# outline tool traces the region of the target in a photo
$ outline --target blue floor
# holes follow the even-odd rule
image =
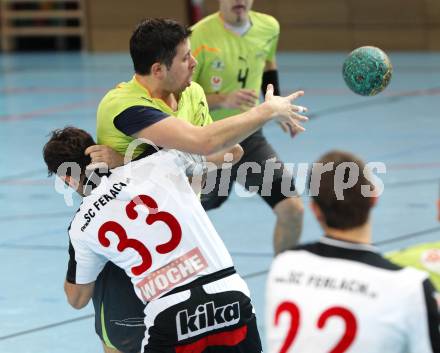
[[[51,129],[72,125],[94,132],[96,106],[103,94],[117,83],[131,78],[132,68],[127,55],[94,55],[65,54],[61,55],[28,55],[0,56],[0,141],[3,152],[0,156],[0,223],[3,229],[0,241],[0,353],[102,352],[94,330],[91,305],[80,312],[70,308],[64,298],[63,285],[67,260],[67,226],[76,208],[66,206],[61,195],[54,191],[54,178],[47,178],[41,151]],[[374,239],[383,251],[440,238],[440,225],[436,219],[436,203],[439,191],[440,167],[440,119],[439,115],[440,83],[440,54],[389,53],[394,66],[394,75],[388,90],[375,97],[358,97],[347,89],[340,74],[345,53],[283,54],[278,56],[282,89],[284,93],[301,88],[307,93],[299,102],[309,107],[311,120],[306,125],[307,131],[292,140],[275,124],[266,125],[265,133],[284,161],[290,163],[311,162],[330,149],[345,149],[357,153],[367,161],[380,161],[387,165],[387,173],[380,176],[386,186],[373,215]],[[210,213],[212,220],[234,257],[236,266],[251,288],[264,341],[264,294],[265,274],[272,257],[272,229],[275,221],[271,211],[257,196],[241,198],[234,194],[223,207]],[[322,233],[307,208],[302,242],[316,240]]]

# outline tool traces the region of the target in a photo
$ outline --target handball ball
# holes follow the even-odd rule
[[[371,46],[365,46],[356,49],[350,53],[343,63],[343,78],[350,89],[357,94],[365,96],[373,96],[384,90],[390,82],[392,74],[392,65],[387,55],[379,48]]]

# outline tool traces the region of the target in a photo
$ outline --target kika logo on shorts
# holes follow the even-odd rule
[[[233,325],[239,322],[240,318],[239,302],[234,302],[234,303],[216,307],[213,301],[198,306],[193,315],[189,314],[188,310],[184,310],[177,313],[176,320],[177,332],[179,341],[202,334],[202,333],[229,326]]]

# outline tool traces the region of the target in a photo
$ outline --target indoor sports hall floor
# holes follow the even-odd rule
[[[0,353],[41,353],[102,352],[94,330],[91,305],[80,312],[70,308],[65,300],[63,287],[67,258],[67,227],[76,207],[66,207],[62,196],[54,191],[54,178],[47,178],[41,154],[42,147],[52,129],[72,125],[94,132],[96,106],[103,94],[120,81],[131,79],[132,68],[127,55],[96,55],[65,54],[61,55],[0,55],[0,161],[0,308]],[[436,204],[439,191],[440,167],[440,54],[415,54],[389,53],[394,66],[394,76],[388,89],[377,97],[358,97],[347,89],[341,77],[341,68],[346,53],[280,54],[278,58],[283,93],[302,88],[307,93],[299,102],[311,110],[306,132],[292,140],[274,123],[265,127],[265,134],[279,152],[283,160],[290,163],[311,162],[330,149],[338,148],[353,151],[368,161],[386,162],[387,173],[380,176],[385,185],[384,192],[373,214],[374,238],[383,251],[440,238],[440,224],[436,219]],[[246,278],[252,292],[264,341],[264,296],[265,274],[272,257],[272,232],[274,218],[270,210],[258,197],[240,198],[235,194],[222,208],[209,214],[233,256],[238,271]],[[319,239],[321,232],[307,208],[302,242]]]

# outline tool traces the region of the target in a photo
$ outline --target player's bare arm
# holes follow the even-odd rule
[[[185,121],[171,117],[166,118],[140,131],[134,137],[147,139],[162,147],[203,155],[209,155],[233,146],[241,141],[259,129],[266,123],[271,120],[275,120],[287,123],[289,126],[300,131],[306,131],[300,124],[309,118],[297,113],[304,111],[303,107],[291,104],[291,102],[303,95],[303,91],[295,92],[285,97],[273,96],[273,86],[269,85],[267,90],[265,102],[255,107],[248,111],[229,118],[223,119],[206,126],[202,127],[195,126]]]
[[[81,309],[86,306],[89,302],[93,294],[94,287],[95,281],[87,284],[73,284],[69,282],[65,281],[64,286],[65,293],[68,301],[70,305],[76,309]]]
[[[243,148],[238,144],[236,144],[236,145],[229,149],[210,155],[206,157],[206,161],[215,165],[220,168],[224,165],[225,162],[227,162],[228,166],[231,166],[238,162],[242,157],[244,153]]]
[[[303,91],[295,92],[285,97],[273,96],[273,85],[268,85],[265,102],[248,111],[232,117],[218,121],[203,127],[199,127],[171,116],[143,129],[132,137],[147,139],[162,147],[206,156],[231,147],[238,143],[260,128],[267,122],[274,119],[285,124],[295,131],[305,131],[300,123],[308,120],[308,118],[297,113],[307,111],[304,107],[291,104],[291,102],[303,95]],[[90,155],[93,164],[105,162],[111,168],[123,165],[123,156],[106,146],[96,145],[88,148],[85,153]]]

